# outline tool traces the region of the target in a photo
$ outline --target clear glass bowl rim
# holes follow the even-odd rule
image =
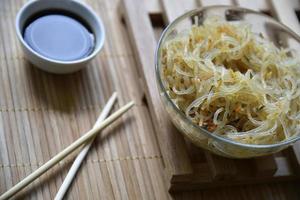
[[[234,10],[244,12],[255,14],[267,18],[282,28],[287,32],[293,36],[299,43],[300,37],[293,31],[285,25],[277,21],[273,18],[260,12],[249,9],[236,6],[229,6],[221,5],[223,6],[216,5],[211,6],[206,6],[191,10],[178,17],[167,26],[162,33],[158,42],[155,53],[155,71],[156,77],[158,84],[158,86],[164,94],[166,99],[171,106],[174,111],[179,114],[180,118],[199,132],[204,133],[207,137],[215,139],[222,142],[231,144],[239,147],[253,149],[268,149],[277,148],[289,145],[295,142],[300,139],[300,135],[297,136],[279,143],[271,144],[248,144],[240,143],[212,133],[201,127],[195,124],[189,119],[185,115],[182,111],[177,108],[177,107],[170,98],[166,91],[160,76],[160,51],[161,47],[166,35],[179,23],[183,20],[196,14],[204,10],[211,9],[219,9],[221,8]]]

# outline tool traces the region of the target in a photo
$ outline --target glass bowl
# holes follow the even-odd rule
[[[221,156],[236,158],[247,158],[261,156],[271,154],[283,150],[297,141],[300,137],[300,134],[296,137],[274,144],[259,145],[253,144],[246,144],[237,142],[212,133],[205,129],[193,123],[185,115],[182,111],[180,111],[172,101],[166,92],[164,84],[161,75],[162,70],[161,57],[162,48],[165,42],[177,36],[181,32],[188,29],[193,25],[197,25],[201,26],[205,19],[210,16],[218,16],[227,21],[232,21],[239,22],[243,21],[251,25],[253,32],[262,34],[270,40],[277,46],[286,48],[289,46],[297,50],[300,50],[300,44],[299,46],[300,37],[287,27],[268,16],[258,12],[243,8],[232,6],[209,6],[190,11],[184,14],[176,19],[166,27],[160,38],[157,48],[155,57],[157,82],[160,95],[165,108],[174,124],[183,134],[188,139],[197,146],[201,147]]]

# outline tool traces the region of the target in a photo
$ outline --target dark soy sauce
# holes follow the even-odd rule
[[[86,57],[92,53],[94,46],[94,37],[91,31],[82,23],[77,19],[72,16],[60,13],[47,13],[49,14],[40,15],[35,17],[29,21],[25,27],[23,36],[26,43],[35,51],[45,57],[56,60],[65,61],[70,61],[80,59]]]

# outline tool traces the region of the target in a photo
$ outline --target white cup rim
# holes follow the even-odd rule
[[[31,53],[40,58],[46,61],[50,62],[54,64],[63,64],[67,65],[78,64],[83,63],[91,59],[97,55],[102,48],[104,44],[105,36],[105,31],[104,26],[102,21],[92,9],[87,5],[77,0],[63,0],[66,1],[70,1],[76,3],[81,6],[88,10],[88,11],[98,23],[101,31],[101,35],[100,38],[95,39],[99,40],[99,44],[95,46],[91,54],[83,58],[68,61],[51,59],[40,54],[34,50],[26,43],[22,35],[19,25],[21,16],[30,5],[36,2],[44,2],[41,0],[30,0],[22,6],[22,7],[18,12],[16,17],[15,26],[17,35],[21,42]]]

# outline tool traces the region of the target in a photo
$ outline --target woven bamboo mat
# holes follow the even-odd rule
[[[101,0],[86,1],[102,18],[106,28],[107,37],[104,48],[87,68],[77,73],[69,75],[54,75],[43,72],[35,68],[24,59],[14,31],[14,22],[16,13],[25,1],[21,0],[0,0],[0,193],[4,192],[80,136],[80,134],[91,128],[106,101],[113,91],[117,91],[119,96],[116,108],[130,100],[136,101],[137,105],[119,120],[104,131],[96,141],[67,195],[67,199],[166,199],[170,198],[163,180],[163,165],[160,152],[154,132],[147,105],[144,100],[144,95],[139,83],[138,74],[126,31],[117,12],[118,0],[109,1]],[[277,184],[243,187],[228,189],[176,194],[172,197],[180,199],[237,199],[297,199],[296,183],[291,183],[284,185]],[[65,176],[74,157],[74,153],[21,192],[15,199],[53,199]]]

